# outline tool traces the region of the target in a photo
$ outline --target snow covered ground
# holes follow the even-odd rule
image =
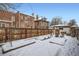
[[[8,51],[7,50],[15,48],[20,46],[34,42],[36,43],[26,46],[25,46],[21,48],[16,49],[6,53],[2,54],[1,50],[1,46],[0,49],[0,55],[5,56],[79,56],[79,46],[77,45],[79,42],[75,37],[66,36],[61,38],[62,37],[58,37],[52,36],[50,38],[50,35],[44,35],[42,36],[34,37],[20,40],[14,41],[13,40],[12,45],[11,47],[10,42],[4,43],[6,44],[2,46],[4,50],[4,51]],[[51,42],[53,43],[50,43]]]

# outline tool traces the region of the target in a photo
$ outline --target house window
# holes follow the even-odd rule
[[[2,27],[5,27],[5,24],[3,22]]]
[[[27,18],[29,17],[25,17],[25,20],[29,19]]]
[[[23,19],[23,16],[21,16],[21,19]]]
[[[62,30],[63,30],[63,27],[58,28]]]
[[[13,16],[11,17],[12,21],[15,21],[15,16]]]

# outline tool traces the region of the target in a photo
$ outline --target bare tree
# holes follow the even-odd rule
[[[42,20],[45,21],[48,19],[46,17],[42,17]]]
[[[68,24],[70,26],[76,25],[76,20],[75,19],[71,19]]]
[[[59,17],[54,17],[51,22],[50,25],[55,25],[62,24],[62,20],[61,19],[63,18]]]
[[[11,11],[17,11],[16,8],[21,6],[21,4],[11,3],[0,3],[0,10]]]
[[[14,4],[4,3],[0,3],[0,10],[9,10],[9,8]]]

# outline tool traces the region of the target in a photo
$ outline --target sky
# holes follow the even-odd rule
[[[49,22],[50,21],[51,21],[53,17],[58,16],[62,17],[62,20],[67,22],[71,19],[76,19],[77,24],[79,25],[79,4],[75,3],[21,3],[23,4],[20,3],[18,7],[15,9],[21,12],[22,13],[30,15],[33,13],[38,14],[40,16],[45,16]]]

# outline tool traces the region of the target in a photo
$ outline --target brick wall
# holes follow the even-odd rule
[[[42,29],[48,29],[48,25],[49,25],[48,21],[38,20],[36,20],[35,23],[35,28]]]
[[[0,10],[0,27],[12,27],[13,25],[12,21],[13,23],[13,19],[11,18],[15,17],[15,14],[11,12],[5,11]]]
[[[6,26],[9,27],[22,28],[34,28],[34,17],[20,13],[14,13],[6,11],[4,11],[0,10],[0,25],[2,28],[3,26],[1,25],[5,25],[4,27],[6,27]]]
[[[23,28],[34,28],[34,17],[20,13],[16,13],[16,27]]]
[[[1,11],[0,9],[0,27],[8,27],[21,28],[33,28],[46,29],[48,28],[48,21],[40,20],[38,21],[37,19],[35,22],[35,18],[32,16],[27,15],[22,13],[16,12],[18,13],[14,13],[6,11]]]

